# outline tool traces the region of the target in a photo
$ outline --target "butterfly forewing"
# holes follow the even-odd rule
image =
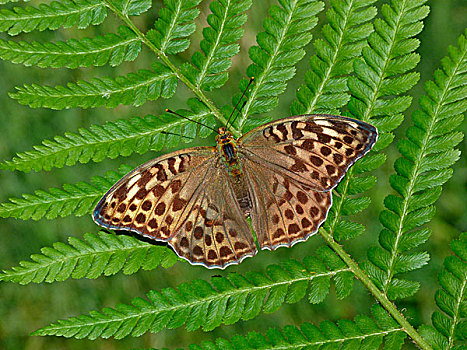
[[[374,127],[366,123],[349,118],[327,115],[306,115],[287,118],[272,122],[252,130],[239,139],[243,146],[245,156],[266,166],[274,172],[282,172],[290,178],[300,182],[315,190],[326,191],[335,187],[350,166],[371,149],[377,138],[377,133]]]
[[[215,161],[214,147],[196,148],[170,154],[157,158],[142,165],[126,175],[110,189],[97,205],[93,214],[93,218],[99,225],[113,229],[130,230],[158,240],[169,240],[172,232],[171,228],[175,225],[174,212],[183,213],[182,209],[200,184],[201,176],[207,174],[209,168]]]

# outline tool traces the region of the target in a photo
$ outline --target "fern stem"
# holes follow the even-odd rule
[[[462,317],[460,314],[461,312],[461,304],[463,303],[464,297],[467,287],[467,279],[464,279],[464,280],[460,289],[460,291],[455,307],[455,312],[453,316],[453,320],[450,327],[449,331],[448,344],[448,349],[450,349],[454,347],[455,335],[456,326],[457,326],[459,322]]]
[[[414,340],[421,349],[427,350],[431,350],[432,348],[399,311],[395,305],[389,300],[385,293],[384,293],[373,283],[369,277],[335,240],[333,238],[328,232],[321,228],[319,231],[321,235],[327,243],[340,257],[344,261],[354,274],[372,294],[377,300],[393,317],[403,328],[406,333]]]
[[[108,0],[104,0],[108,8],[112,11],[133,31],[148,48],[156,54],[158,58],[162,60],[175,74],[179,80],[183,82],[211,111],[212,113],[223,125],[227,125],[227,120],[220,111],[201,90],[201,89],[189,81],[189,80],[170,60],[165,53],[161,52],[136,26],[129,18],[120,11]],[[231,130],[235,137],[241,137],[241,132],[232,126]]]

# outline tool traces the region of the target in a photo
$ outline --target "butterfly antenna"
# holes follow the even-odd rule
[[[166,112],[173,114],[180,117],[188,120],[195,123],[210,129],[217,133],[219,132],[215,129],[207,125],[195,120],[191,119],[173,111],[169,109],[165,109]]]
[[[241,111],[245,105],[246,105],[247,101],[244,101],[240,109],[239,108],[239,112],[232,121],[231,125],[233,125],[233,124],[239,115],[241,115]]]
[[[162,134],[173,135],[189,139],[190,140],[194,140],[194,138],[188,137],[181,134],[174,133],[165,131],[161,131]]]
[[[251,77],[249,82],[247,86],[243,92],[240,98],[236,104],[230,115],[228,120],[227,121],[226,125],[228,128],[230,120],[233,115],[235,111],[238,111],[237,108],[240,102],[245,95],[248,90],[249,86],[251,85],[255,78],[253,77]],[[242,107],[243,108],[244,104],[245,106],[245,102]],[[234,123],[232,122],[233,123],[229,125],[231,125]],[[240,110],[239,113],[241,110],[240,108]]]

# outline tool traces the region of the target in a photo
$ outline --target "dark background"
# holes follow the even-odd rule
[[[186,347],[192,343],[256,331],[263,333],[269,328],[353,317],[358,314],[367,314],[374,301],[357,281],[351,295],[343,301],[338,301],[333,291],[323,304],[311,305],[305,300],[293,305],[285,305],[274,314],[262,314],[254,320],[221,327],[210,333],[201,331],[187,332],[182,328],[121,340],[79,340],[56,337],[29,337],[29,333],[56,320],[114,305],[119,302],[127,303],[135,296],[143,297],[150,290],[176,286],[183,282],[199,278],[207,279],[217,273],[198,266],[194,267],[183,262],[167,270],[160,268],[127,276],[122,274],[90,280],[71,280],[49,284],[23,286],[10,283],[0,283],[0,349],[126,349],[134,347]],[[61,111],[34,109],[21,105],[8,97],[8,92],[14,91],[14,87],[26,83],[54,85],[99,76],[117,76],[141,68],[148,68],[154,57],[145,48],[136,61],[123,64],[116,68],[106,67],[75,70],[29,68],[0,61],[0,159],[8,160],[17,152],[27,151],[44,140],[80,128],[121,118],[157,114],[167,107],[172,109],[183,108],[190,92],[180,84],[174,99],[149,102],[138,108],[123,106],[113,109],[100,108],[84,110],[76,109]],[[444,258],[449,252],[449,242],[467,227],[466,160],[464,156],[454,167],[454,176],[446,185],[437,206],[437,215],[429,225],[433,233],[428,243],[422,247],[428,250],[432,258],[428,266],[409,275],[422,283],[422,289],[412,298],[397,303],[414,325],[429,321],[434,307],[433,295],[437,287],[437,274]],[[52,220],[26,221],[11,219],[0,219],[0,268],[9,268],[56,241],[65,242],[69,236],[82,237],[85,232],[98,232],[89,215],[80,218],[70,217]],[[421,80],[411,92],[414,101],[404,123],[397,131],[399,137],[410,124],[410,113],[417,105],[417,99],[423,92],[423,83],[431,79],[440,59],[446,55],[448,45],[457,45],[456,41],[466,25],[467,2],[458,0],[428,1],[431,8],[430,16],[425,20],[425,28],[419,37],[421,61],[417,68],[421,75]],[[160,154],[153,151],[145,154],[64,168],[41,173],[0,172],[0,201],[5,202],[10,198],[39,189],[45,189],[79,181],[89,181],[92,176],[104,174],[108,170],[117,169],[121,163],[136,166]],[[376,243],[381,226],[377,220],[384,198],[391,190],[388,184],[388,175],[393,173],[392,165],[398,154],[394,143],[386,151],[389,160],[377,171],[379,182],[370,192],[373,202],[372,206],[355,219],[367,225],[367,233],[344,245],[357,261],[363,261],[368,246]],[[232,95],[238,91],[238,81],[245,76],[245,70],[250,61],[247,54],[249,47],[255,44],[255,36],[261,29],[270,1],[254,1],[245,28],[245,36],[240,40],[241,52],[234,58],[229,81],[226,86],[207,95],[219,106],[229,103]],[[257,256],[227,270],[240,272],[252,270],[264,271],[268,264],[294,257],[298,259],[310,254],[324,242],[318,235],[289,249],[282,248],[274,252],[262,251]],[[63,40],[87,37],[114,31],[120,23],[110,12],[103,25],[82,30],[75,29],[38,32],[16,36],[13,40]],[[295,98],[295,90],[303,81],[303,74],[308,68],[308,58],[315,53],[313,45],[307,47],[308,55],[299,63],[296,76],[280,99],[280,106],[271,112],[278,118],[289,115],[289,105]],[[179,63],[189,58],[194,50],[198,50],[201,37],[200,27],[205,25],[209,2],[204,2],[190,49],[175,60]],[[155,0],[153,8],[135,21],[144,32],[151,27],[161,2]],[[320,15],[320,23],[314,32],[314,38],[319,37],[319,28],[324,22],[324,10]],[[198,144],[214,141],[210,140],[194,141]],[[172,149],[179,149],[187,146],[181,144]],[[30,4],[37,6],[39,2],[33,0]],[[465,151],[465,141],[460,148]]]

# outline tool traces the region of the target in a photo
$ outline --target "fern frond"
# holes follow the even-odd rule
[[[19,266],[0,273],[0,281],[6,281],[23,284],[62,281],[71,277],[75,279],[87,278],[94,279],[102,275],[108,276],[122,271],[126,275],[132,274],[140,269],[151,270],[158,266],[170,267],[178,261],[178,257],[167,247],[155,245],[141,241],[131,236],[110,234],[105,232],[94,234],[88,233],[84,235],[84,241],[70,236],[68,244],[56,243],[51,247],[41,248],[41,254],[36,254],[31,256],[32,261],[22,261]]]
[[[379,133],[378,142],[374,148],[375,152],[390,145],[394,136],[391,132],[403,121],[402,112],[408,108],[411,102],[411,97],[403,94],[416,84],[420,74],[409,71],[415,67],[419,60],[419,55],[414,52],[420,42],[414,38],[423,28],[422,20],[427,16],[429,10],[428,6],[424,6],[425,0],[420,1],[404,0],[392,0],[391,5],[385,4],[381,7],[382,18],[375,19],[374,26],[375,30],[368,38],[369,46],[362,49],[362,60],[354,60],[355,76],[348,77],[348,84],[351,95],[348,107],[352,117],[371,123],[377,127]],[[359,206],[351,205],[351,210],[345,210],[354,199],[353,197],[371,188],[376,182],[376,178],[364,173],[374,170],[385,162],[385,155],[370,153],[350,170],[335,191],[334,202],[324,228],[338,240],[349,239],[359,235],[364,232],[364,227],[359,224],[344,220],[342,216],[356,214],[367,207],[370,202],[368,197],[359,198],[363,205]]]
[[[147,32],[147,37],[157,48],[162,54],[176,54],[182,52],[187,49],[190,43],[189,37],[196,29],[194,21],[199,15],[199,11],[196,7],[202,0],[164,0],[165,7],[161,8],[159,12],[159,17],[155,24],[155,28]]]
[[[311,0],[281,0],[280,6],[272,5],[269,11],[269,16],[263,22],[264,31],[257,35],[257,46],[252,46],[249,51],[249,56],[253,62],[247,69],[247,75],[255,78],[255,82],[246,94],[247,101],[237,122],[237,130],[247,131],[259,123],[263,124],[267,119],[261,118],[261,122],[250,117],[254,114],[269,112],[278,105],[278,96],[286,89],[287,83],[295,74],[295,65],[305,56],[304,46],[309,43],[312,37],[311,31],[317,23],[317,14],[325,7],[321,1]],[[241,92],[245,90],[248,80],[242,80],[240,85]],[[239,100],[240,94],[234,98],[234,105]],[[248,121],[248,125],[245,129],[244,124]]]
[[[354,60],[361,55],[362,48],[367,45],[367,38],[373,30],[372,24],[367,22],[372,21],[376,14],[376,8],[371,6],[376,0],[357,1],[353,0],[336,0],[331,2],[331,6],[326,15],[329,22],[322,28],[323,39],[317,39],[314,45],[317,54],[310,59],[310,70],[305,73],[305,84],[300,87],[297,93],[297,98],[291,105],[291,115],[297,115],[321,112],[339,114],[337,110],[345,105],[350,98],[347,85],[347,77],[352,73]]]
[[[120,65],[124,61],[131,61],[135,60],[141,50],[141,42],[134,32],[122,25],[118,30],[118,34],[108,34],[101,36],[79,40],[72,39],[66,42],[23,42],[7,41],[0,39],[0,58],[16,63],[24,64],[26,66],[37,66],[43,68],[50,67],[57,68],[64,67],[71,68],[95,66],[102,66],[108,62],[112,66]]]
[[[321,322],[319,327],[309,323],[303,324],[299,327],[293,326],[286,326],[281,330],[274,328],[268,329],[265,335],[255,332],[250,332],[245,336],[236,336],[229,340],[222,338],[218,338],[213,342],[208,341],[198,345],[191,345],[190,350],[259,349],[281,350],[328,349],[349,349],[358,350],[381,348],[395,350],[400,349],[404,343],[406,335],[394,320],[385,311],[382,307],[376,305],[371,308],[373,318],[367,316],[359,315],[353,320],[340,320],[335,323],[328,321]]]
[[[150,115],[143,117],[133,117],[128,120],[122,119],[100,125],[93,125],[88,129],[81,129],[76,133],[67,133],[63,136],[57,136],[52,140],[44,140],[40,146],[34,146],[34,150],[18,154],[12,160],[0,163],[0,169],[10,170],[31,171],[50,170],[54,167],[60,168],[64,166],[71,166],[77,163],[86,163],[90,161],[99,162],[106,158],[115,158],[119,156],[128,156],[136,152],[142,154],[150,150],[160,151],[167,142],[172,145],[196,137],[197,124],[175,116],[171,114],[166,113],[159,116]],[[210,126],[215,127],[215,119],[205,105],[195,99],[191,99],[187,102],[192,110],[178,110],[177,113]],[[199,137],[207,137],[212,131],[202,126],[199,131]],[[184,136],[169,135],[162,133],[168,131],[179,134]]]
[[[98,25],[102,23],[107,15],[107,10],[104,2],[97,0],[63,0],[59,2],[55,0],[49,4],[41,4],[37,7],[30,6],[24,7],[15,7],[11,10],[5,9],[0,9],[0,32],[8,31],[9,35],[16,35],[22,32],[30,32],[34,30],[42,31],[47,29],[54,30],[61,27],[68,28],[75,26],[81,29],[88,27],[90,25]]]
[[[78,216],[89,214],[99,198],[115,183],[123,176],[131,170],[131,167],[125,166],[121,166],[118,172],[110,171],[103,177],[98,175],[92,179],[91,183],[81,182],[74,184],[66,184],[61,188],[51,188],[47,191],[38,190],[33,194],[23,194],[23,198],[10,198],[10,203],[0,203],[0,217],[11,217],[25,220],[29,219],[38,220],[44,217],[48,219],[53,219],[59,216],[64,217],[72,214]]]
[[[228,74],[226,71],[231,65],[230,58],[239,52],[239,45],[234,42],[239,40],[243,34],[243,29],[240,27],[246,22],[247,16],[244,12],[250,8],[251,4],[251,0],[218,0],[210,3],[211,14],[206,18],[210,26],[203,29],[203,39],[200,44],[202,52],[195,52],[191,59],[191,64],[187,63],[181,66],[181,70],[186,77],[199,89],[209,91],[222,86],[228,79]]]
[[[436,303],[442,312],[436,311],[432,314],[432,322],[434,327],[425,325],[420,328],[421,333],[433,347],[434,350],[462,349],[462,343],[466,340],[467,336],[465,331],[467,328],[467,234],[463,233],[459,239],[451,242],[451,247],[455,255],[447,257],[444,262],[444,268],[440,273],[438,277],[441,288],[437,292],[435,296]]]
[[[295,303],[304,298],[308,291],[308,300],[313,303],[321,302],[329,292],[331,278],[335,283],[338,297],[345,297],[350,293],[353,283],[353,275],[341,260],[328,247],[322,247],[318,252],[319,257],[306,257],[302,263],[295,260],[287,260],[278,265],[268,266],[267,273],[249,272],[244,276],[239,274],[230,274],[225,277],[214,277],[209,281],[197,280],[179,285],[177,289],[167,288],[160,291],[152,291],[147,294],[148,300],[136,298],[129,304],[118,304],[115,309],[107,308],[100,311],[94,311],[89,314],[58,321],[35,332],[36,335],[52,335],[81,338],[111,337],[122,338],[129,335],[138,336],[148,331],[155,333],[165,328],[176,328],[185,324],[188,331],[202,327],[206,330],[211,330],[222,324],[232,324],[242,319],[247,320],[256,317],[261,311],[274,313],[284,302]]]
[[[462,35],[459,39],[459,48],[450,47],[448,56],[442,60],[442,69],[435,72],[435,80],[425,84],[426,94],[420,98],[421,110],[415,111],[412,117],[413,125],[407,130],[405,139],[400,140],[397,146],[402,156],[393,164],[397,174],[390,176],[390,184],[397,194],[387,196],[384,202],[386,209],[381,213],[380,220],[384,228],[380,234],[380,246],[369,251],[369,259],[375,266],[371,269],[374,282],[392,299],[406,297],[415,293],[419,284],[413,281],[398,279],[395,276],[421,267],[427,263],[429,256],[426,252],[410,252],[429,238],[429,230],[421,227],[433,218],[435,211],[434,204],[441,192],[441,187],[452,175],[451,166],[460,158],[460,151],[454,148],[463,140],[463,133],[455,130],[463,120],[463,114],[467,109],[467,38]]]
[[[57,86],[53,87],[34,84],[17,87],[17,91],[9,95],[22,104],[28,105],[33,108],[44,107],[54,109],[61,109],[81,107],[86,108],[104,106],[108,108],[112,108],[121,104],[139,106],[148,100],[155,100],[160,97],[165,98],[171,97],[175,92],[178,83],[174,73],[163,64],[155,62],[152,65],[153,70],[140,70],[136,73],[129,73],[128,75],[115,78],[94,78],[89,81],[79,81],[76,83],[68,83],[67,86]]]

